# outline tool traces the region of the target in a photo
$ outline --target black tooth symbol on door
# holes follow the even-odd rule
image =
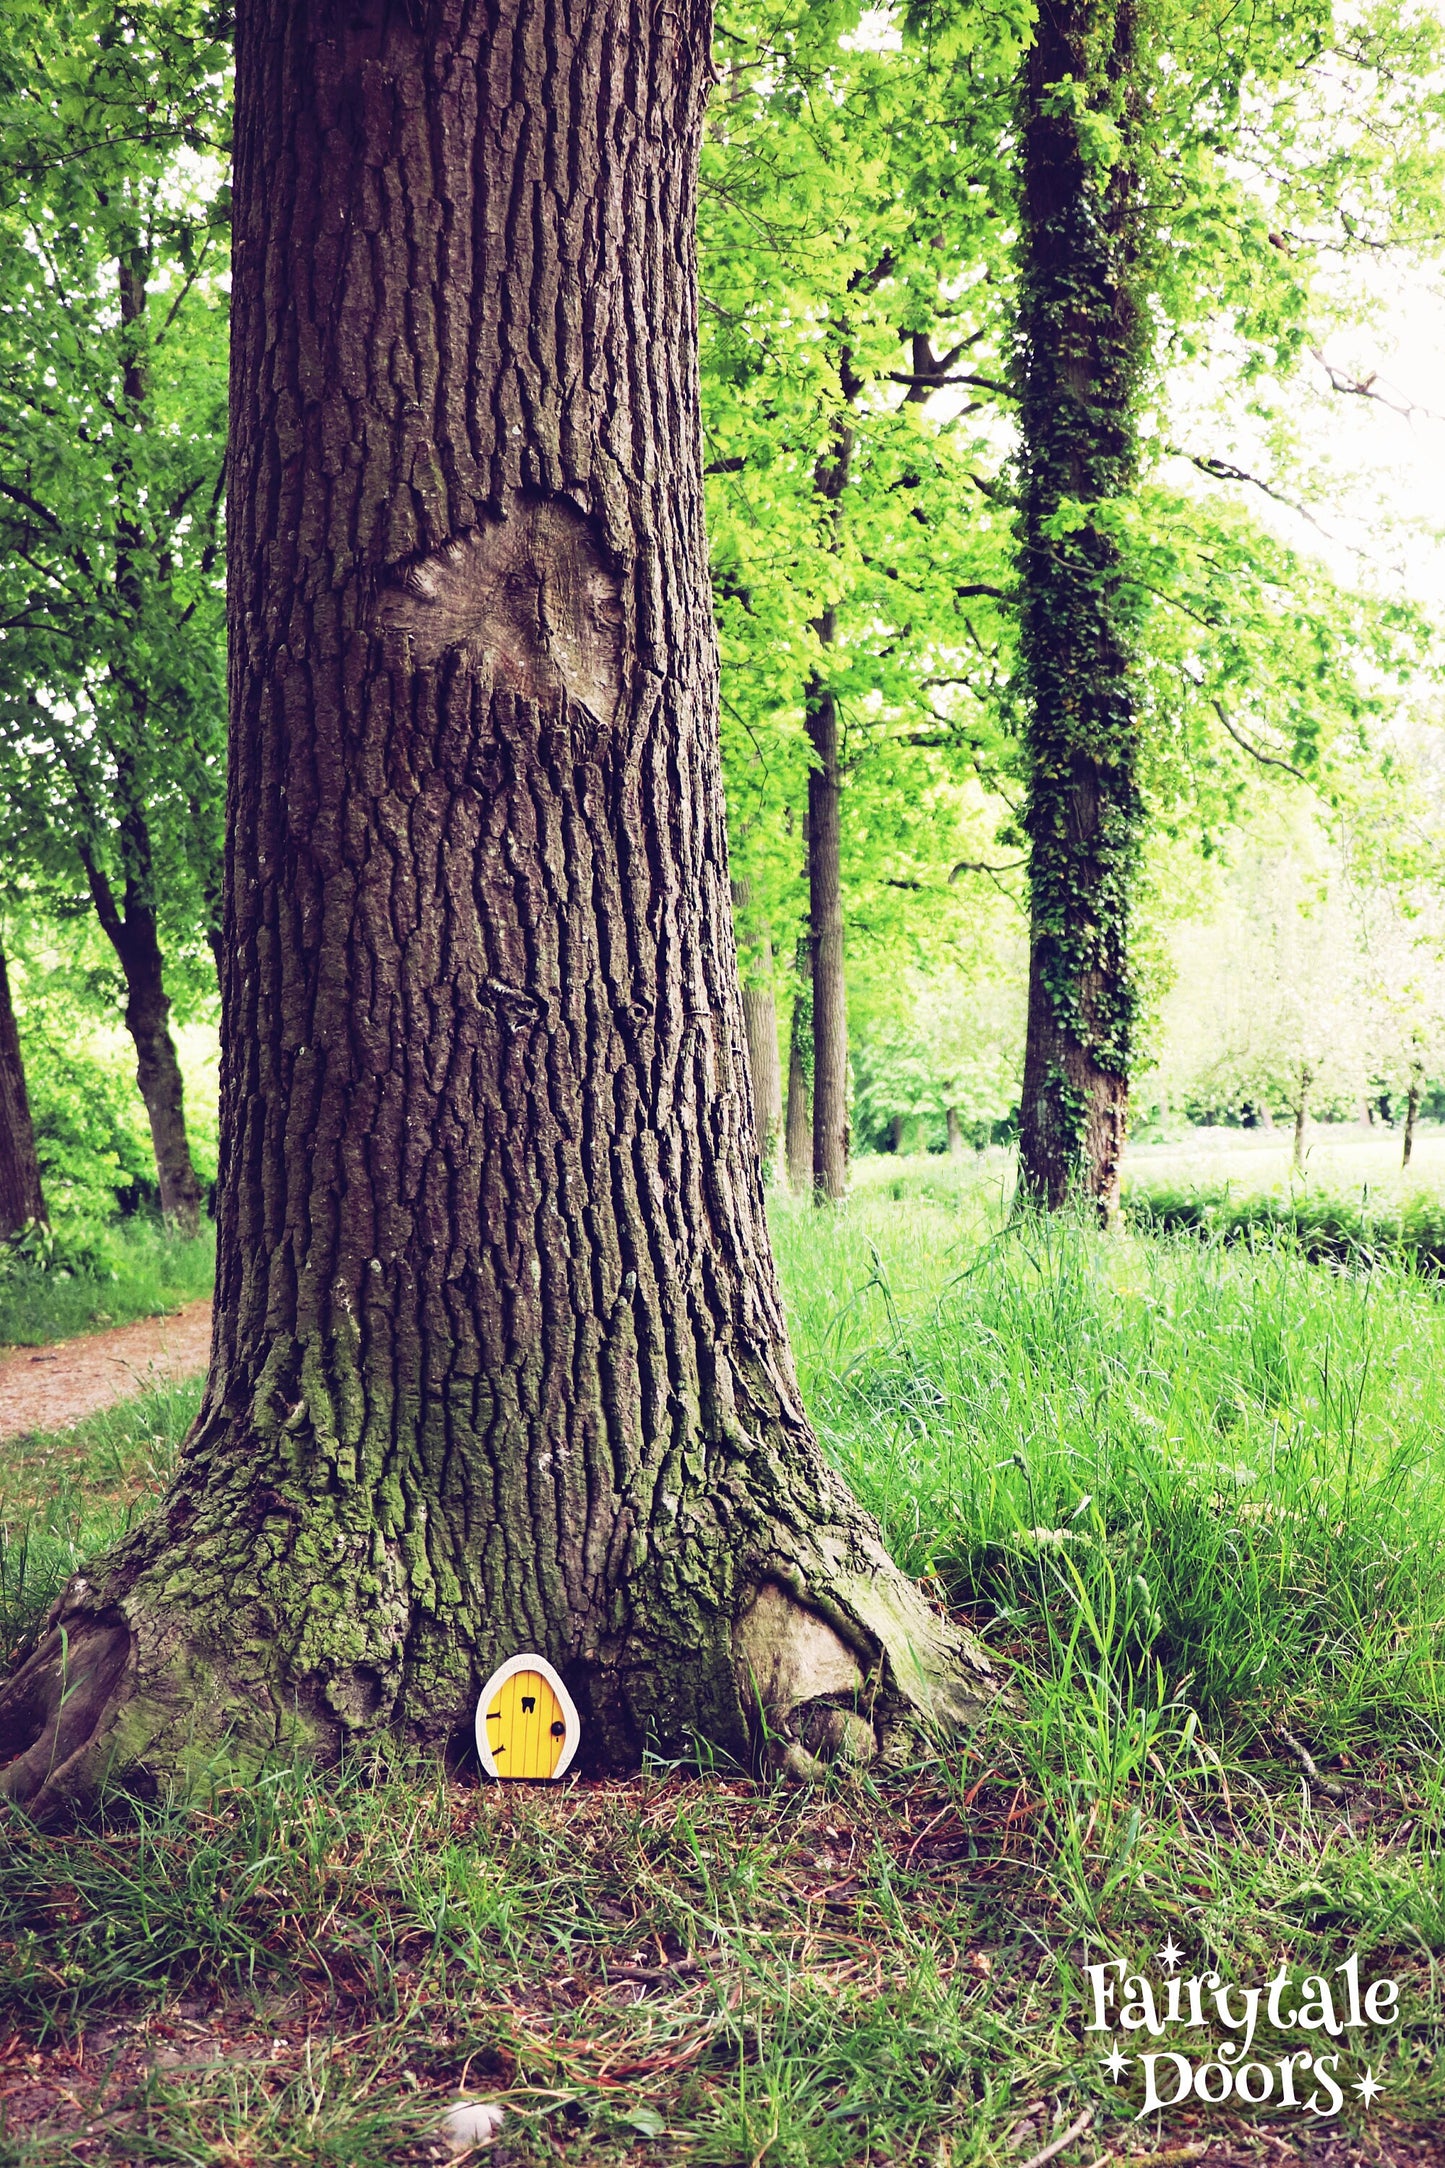
[[[549,1663],[539,1655],[520,1654],[503,1661],[481,1692],[476,1715],[477,1746],[482,1764],[488,1775],[516,1780],[554,1781],[572,1761],[579,1743],[580,1719],[562,1680]]]

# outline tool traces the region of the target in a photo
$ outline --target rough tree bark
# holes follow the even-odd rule
[[[770,936],[765,925],[756,926],[750,946],[750,959],[742,971],[742,1006],[756,1141],[765,1182],[769,1176],[781,1131],[783,1110],[773,952]],[[734,909],[746,919],[750,900],[750,884],[746,881],[732,882]]]
[[[439,1747],[466,1737],[479,1688],[499,1658],[533,1648],[559,1666],[583,1712],[583,1767],[628,1770],[645,1749],[761,1751],[763,1713],[794,1767],[824,1748],[867,1755],[911,1726],[972,1718],[991,1684],[982,1653],[925,1604],[817,1448],[798,1403],[751,1142],[718,769],[715,662],[702,520],[692,223],[710,25],[703,0],[610,0],[566,14],[522,0],[245,0],[238,10],[231,528],[232,687],[218,1282],[212,1376],[174,1486],[153,1518],[64,1593],[45,1637],[0,1701],[0,1785],[46,1815],[89,1793],[108,1767],[135,1783],[184,1775],[219,1749],[244,1769],[277,1748],[323,1755],[378,1731]]]
[[[802,936],[797,945],[795,973],[796,989],[791,1015],[785,1125],[785,1160],[789,1187],[798,1193],[812,1187],[813,1159],[810,1089],[812,981],[808,939]]]
[[[43,1221],[47,1218],[26,1086],[21,1048],[4,953],[0,948],[0,1241],[6,1240],[31,1221]]]
[[[1133,0],[1062,0],[1039,14],[1023,78],[1020,349],[1022,651],[1028,702],[1031,963],[1020,1137],[1020,1197],[1054,1209],[1079,1194],[1107,1218],[1117,1209],[1134,1010],[1129,951],[1131,902],[1142,826],[1138,716],[1131,680],[1132,606],[1109,506],[1133,487],[1146,320],[1138,299],[1140,214],[1132,151],[1138,53]],[[1100,170],[1096,113],[1112,121],[1120,150],[1111,165]]]
[[[945,1109],[948,1153],[952,1156],[962,1156],[966,1147],[966,1142],[958,1113],[956,1107],[951,1105]]]

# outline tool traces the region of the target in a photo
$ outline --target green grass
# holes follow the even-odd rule
[[[0,1448],[0,1658],[8,1657],[81,1563],[121,1535],[170,1478],[178,1448],[200,1405],[201,1379],[169,1383],[117,1404],[66,1432],[5,1441]]]
[[[151,1221],[139,1218],[105,1224],[62,1220],[55,1229],[0,1247],[0,1347],[33,1346],[136,1319],[165,1315],[212,1290],[215,1255],[214,1229],[206,1225],[198,1238],[183,1238]]]
[[[143,1805],[71,1838],[0,1830],[0,2084],[0,2160],[354,2163],[443,2159],[437,2118],[459,2089],[506,2104],[510,2121],[486,2160],[1015,2168],[1091,2108],[1094,2123],[1055,2158],[1069,2168],[1232,2138],[1219,2159],[1437,2161],[1445,2148],[1439,1964],[1445,1953],[1440,1664],[1445,1617],[1445,1300],[1399,1261],[1351,1275],[1283,1247],[1059,1226],[1001,1229],[993,1167],[872,1163],[842,1215],[777,1199],[773,1214],[806,1397],[828,1446],[881,1516],[894,1551],[985,1634],[1011,1672],[1014,1702],[960,1749],[895,1781],[799,1790],[655,1767],[634,1783],[496,1792],[378,1758],[322,1781],[288,1768],[193,1812]],[[1372,2063],[1386,2093],[1367,2118],[1352,2094],[1339,2122],[1196,2105],[1136,2123],[1138,2069],[1116,2090],[1084,2033],[1083,1966],[1111,1954],[1145,1962],[1171,1933],[1187,1963],[1246,1984],[1360,1960],[1403,1984],[1404,2019]],[[7,1642],[73,1559],[116,1530],[165,1473],[194,1400],[179,1393],[10,1454],[0,1491],[9,1560],[29,1528],[30,1580],[6,1584]],[[1324,1784],[1309,1784],[1284,1731],[1313,1754]]]

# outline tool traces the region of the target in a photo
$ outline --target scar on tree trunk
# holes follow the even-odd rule
[[[46,1213],[20,1045],[4,952],[0,948],[0,1243],[30,1223],[46,1221]]]
[[[603,1773],[708,1747],[812,1776],[826,1758],[888,1760],[979,1717],[997,1686],[983,1649],[923,1598],[818,1447],[798,1400],[752,1140],[717,738],[717,681],[702,503],[693,223],[710,20],[704,0],[601,0],[544,40],[516,0],[467,0],[429,13],[365,0],[343,11],[243,0],[237,10],[230,529],[231,723],[222,1024],[222,1140],[213,1364],[201,1413],[158,1510],[65,1589],[35,1650],[0,1696],[0,1788],[44,1818],[86,1802],[106,1780],[143,1788],[378,1739],[465,1753],[480,1688],[502,1658],[535,1650],[558,1668],[582,1714],[581,1767]]]

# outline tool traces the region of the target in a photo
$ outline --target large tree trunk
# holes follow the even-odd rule
[[[583,1713],[582,1766],[617,1771],[704,1740],[727,1752],[873,1751],[896,1720],[964,1721],[981,1707],[988,1665],[899,1572],[809,1433],[793,1378],[751,1141],[721,795],[699,444],[692,222],[709,27],[702,0],[612,0],[546,20],[524,0],[442,0],[425,12],[374,0],[245,0],[238,10],[231,528],[232,673],[218,1290],[211,1380],[174,1486],[155,1516],[63,1595],[48,1635],[0,1703],[1,1784],[45,1813],[90,1790],[104,1767],[179,1776],[220,1748],[243,1768],[277,1747],[323,1754],[377,1731],[439,1748],[467,1739],[480,1686],[501,1658],[534,1650],[558,1665]]]
[[[25,1079],[21,1049],[4,953],[0,948],[0,1241],[6,1240],[31,1221],[45,1221],[46,1214]]]
[[[812,983],[808,941],[805,937],[798,941],[795,976],[797,984],[790,1021],[789,1060],[786,1103],[785,1158],[789,1187],[796,1192],[811,1190],[813,1166],[812,1123],[809,1076],[812,1047],[811,1043]]]
[[[962,1156],[966,1147],[966,1142],[956,1106],[950,1105],[945,1109],[948,1153],[952,1156]]]
[[[769,1177],[782,1125],[782,1085],[772,943],[766,926],[757,926],[750,944],[750,959],[742,974],[742,1004],[756,1141],[765,1181]],[[747,881],[732,882],[733,906],[746,915],[751,895]]]
[[[1147,328],[1136,294],[1139,213],[1131,150],[1138,59],[1132,1],[1063,0],[1039,13],[1024,78],[1021,246],[1022,651],[1028,706],[1031,962],[1020,1136],[1020,1197],[1053,1208],[1080,1194],[1107,1219],[1117,1208],[1135,1001],[1130,968],[1130,911],[1140,846],[1139,724],[1131,679],[1132,603],[1108,506],[1132,489],[1136,468],[1137,405]],[[1089,120],[1106,113],[1120,132],[1122,148],[1101,186]]]
[[[814,1195],[819,1202],[839,1202],[846,1196],[849,1153],[848,1054],[841,876],[841,779],[838,711],[833,693],[819,678],[811,680],[804,715],[815,762],[809,773],[808,843],[812,976],[812,1091]],[[824,643],[830,645],[835,633],[833,613],[828,611],[818,626]]]

